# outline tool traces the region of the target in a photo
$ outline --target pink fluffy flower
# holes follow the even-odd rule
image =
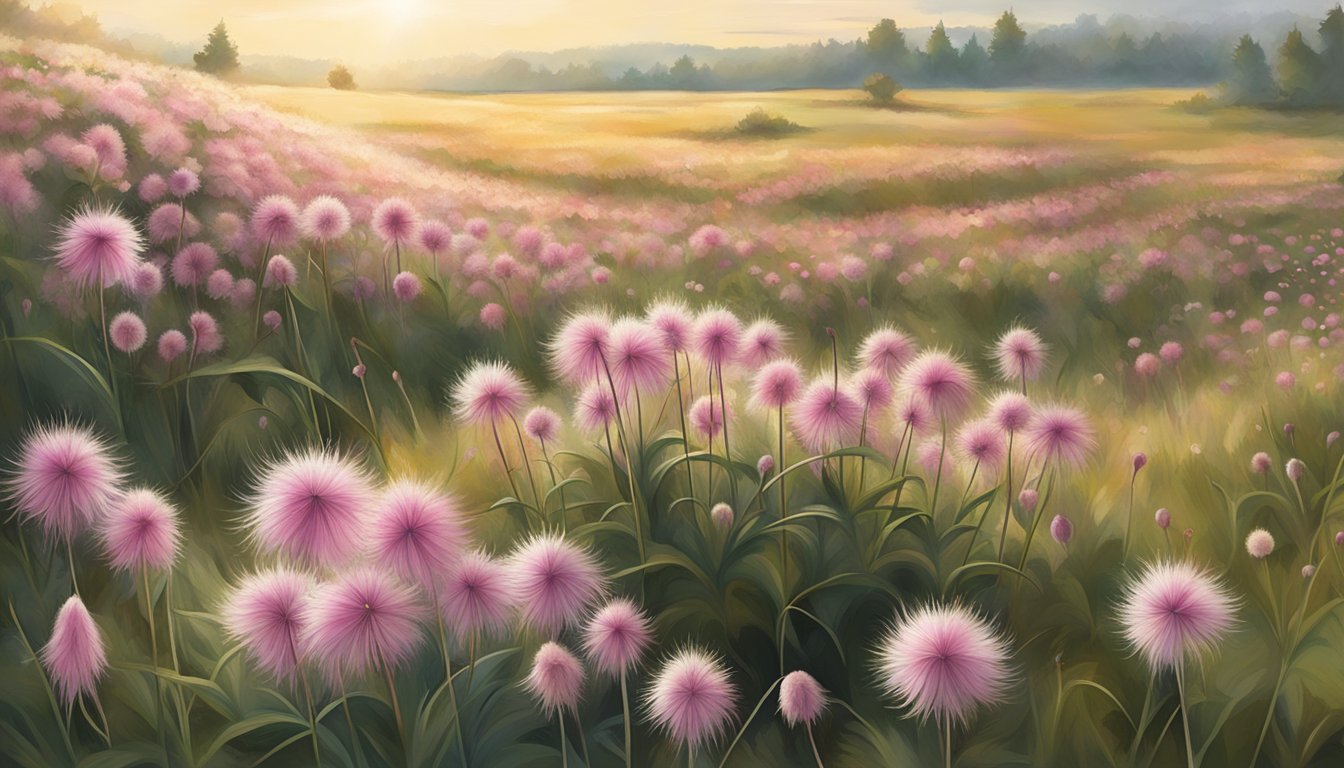
[[[453,235],[451,229],[445,224],[436,220],[425,220],[419,227],[417,233],[420,247],[429,254],[437,256],[446,252],[451,248]]]
[[[802,388],[802,372],[794,360],[775,360],[760,367],[753,379],[753,391],[752,400],[760,407],[770,410],[776,410],[792,403],[797,397]]]
[[[163,273],[157,265],[149,262],[141,262],[134,271],[130,279],[125,285],[126,290],[134,297],[143,301],[153,297],[161,291],[163,286]]]
[[[1254,558],[1262,560],[1271,555],[1275,547],[1275,541],[1272,535],[1265,528],[1256,528],[1249,533],[1245,541],[1245,547],[1248,553]]]
[[[264,288],[289,288],[296,285],[298,277],[297,270],[291,261],[285,255],[275,255],[270,257],[266,267],[263,283]]]
[[[805,447],[814,454],[856,444],[863,413],[862,404],[843,388],[836,388],[832,378],[824,377],[814,381],[793,404],[790,421],[793,429]]]
[[[646,315],[648,323],[662,334],[665,345],[673,352],[680,352],[686,349],[690,339],[692,326],[694,325],[694,317],[690,310],[684,303],[674,300],[660,302],[650,307]]]
[[[213,299],[218,300],[232,299],[235,291],[235,281],[232,274],[226,269],[221,268],[213,271],[206,280],[206,295]]]
[[[687,414],[688,419],[692,427],[704,438],[711,439],[718,437],[723,432],[724,424],[724,415],[721,404],[716,398],[709,396],[702,396],[693,403]]]
[[[466,541],[466,536],[459,511],[449,497],[421,482],[404,479],[393,482],[384,490],[372,513],[366,537],[369,554],[374,560],[408,581],[430,589],[437,578],[462,552]]]
[[[245,576],[231,591],[221,611],[226,632],[238,643],[261,669],[277,680],[284,681],[294,674],[302,657],[300,644],[309,600],[316,584],[307,574],[279,566]]]
[[[1173,365],[1181,361],[1184,355],[1184,349],[1180,343],[1173,341],[1163,343],[1159,350],[1159,355],[1164,362]]]
[[[160,174],[154,173],[143,177],[138,185],[137,190],[140,198],[143,202],[151,204],[160,200],[167,191],[167,183]]]
[[[297,241],[300,230],[300,212],[296,204],[290,198],[280,195],[270,195],[260,200],[254,208],[250,222],[255,237],[270,248],[279,248],[291,245]]]
[[[448,629],[461,638],[498,633],[507,627],[518,603],[513,576],[507,563],[492,558],[482,552],[470,552],[460,558],[444,573],[437,592],[440,613],[447,619]]]
[[[492,302],[483,305],[479,313],[479,319],[483,326],[492,330],[500,330],[504,328],[507,318],[507,313],[504,307],[497,303]]]
[[[866,368],[853,375],[848,383],[848,389],[870,418],[876,413],[883,411],[892,403],[894,392],[890,379],[878,369]]]
[[[816,680],[806,672],[797,670],[784,677],[780,685],[779,712],[789,726],[805,725],[810,727],[818,721],[827,708],[826,692]]]
[[[621,319],[612,326],[607,340],[607,360],[614,384],[623,399],[634,389],[644,393],[654,392],[666,386],[671,374],[670,358],[660,334],[655,330],[641,322],[629,319]]]
[[[537,651],[530,671],[523,685],[538,701],[545,713],[552,715],[565,709],[576,711],[580,700],[585,676],[582,664],[577,657],[556,642],[547,642]]]
[[[917,345],[908,335],[892,327],[884,327],[872,331],[861,343],[858,354],[859,365],[864,368],[875,369],[890,377],[898,376],[910,362],[917,352]]]
[[[157,342],[157,351],[161,359],[166,363],[170,363],[186,351],[187,341],[185,336],[180,330],[170,329],[161,334]]]
[[[166,243],[180,238],[184,239],[195,237],[200,231],[200,223],[190,212],[184,215],[182,206],[177,203],[168,203],[156,207],[150,214],[146,223],[146,228],[151,241],[157,243]]]
[[[99,532],[107,559],[113,568],[129,571],[171,568],[179,551],[181,537],[177,510],[159,492],[146,488],[137,488],[125,492],[111,506],[101,523]]]
[[[414,590],[387,572],[373,567],[363,566],[341,574],[315,589],[302,618],[301,644],[330,681],[343,681],[347,675],[358,675],[373,669],[396,668],[409,660],[425,637],[422,626],[424,610]]]
[[[198,311],[191,314],[188,319],[188,325],[192,333],[192,345],[197,355],[209,354],[220,350],[224,344],[224,338],[214,317],[205,311]]]
[[[560,417],[552,410],[544,406],[537,406],[528,412],[523,421],[523,428],[526,434],[535,440],[543,444],[553,442],[558,435],[561,425]]]
[[[675,743],[694,749],[712,740],[722,733],[732,718],[738,692],[730,679],[728,671],[719,659],[706,652],[693,647],[686,647],[674,653],[654,676],[644,696],[644,704],[649,719],[658,727],[666,731]]]
[[[408,271],[402,271],[394,277],[392,286],[394,295],[401,301],[405,303],[413,302],[422,293],[422,284],[418,276]]]
[[[935,350],[928,350],[916,357],[903,372],[901,384],[902,391],[923,401],[937,419],[950,419],[959,414],[969,403],[974,393],[975,381],[969,369],[957,359],[947,353]]]
[[[1027,428],[1030,424],[1033,417],[1033,409],[1028,398],[1016,392],[1006,391],[994,396],[990,401],[988,407],[988,419],[1005,433],[1018,432]]]
[[[469,424],[494,424],[516,415],[525,404],[529,394],[527,386],[512,368],[501,362],[478,362],[471,367],[454,387],[451,396],[455,415]]]
[[[552,366],[561,377],[572,384],[582,386],[595,379],[606,375],[606,357],[608,353],[611,321],[604,313],[593,311],[573,315],[564,322],[556,336],[550,343],[550,358]]]
[[[79,695],[95,695],[97,682],[105,672],[107,663],[102,634],[79,596],[74,595],[67,599],[58,612],[50,638],[40,651],[42,662],[53,683],[59,698],[66,708],[70,708]]]
[[[110,287],[131,280],[140,262],[140,255],[144,247],[144,239],[130,221],[115,210],[85,205],[59,226],[54,252],[57,265],[76,286],[82,288],[97,284],[103,287]]]
[[[348,208],[338,199],[330,195],[320,195],[309,202],[301,214],[300,227],[305,238],[321,243],[329,243],[345,236],[350,229],[351,219]]]
[[[371,225],[376,235],[388,246],[397,245],[409,242],[414,235],[418,218],[415,209],[404,199],[393,197],[381,202],[372,212]]]
[[[350,459],[330,450],[308,449],[274,459],[262,467],[249,499],[249,510],[244,520],[252,538],[263,552],[277,552],[305,564],[339,567],[359,553],[365,544],[367,529],[367,512],[374,500],[370,473]]]
[[[9,496],[18,515],[26,521],[36,521],[47,536],[68,543],[101,518],[118,497],[122,473],[107,444],[86,427],[65,423],[38,426],[24,439],[16,465],[6,483]]]
[[[954,445],[962,460],[968,464],[978,465],[982,472],[995,468],[1004,461],[1007,451],[1004,432],[998,426],[988,419],[968,421],[957,430],[954,440]]]
[[[113,317],[109,324],[109,336],[113,346],[120,351],[128,354],[139,350],[147,340],[147,330],[143,321],[135,312],[125,311]]]
[[[167,180],[167,188],[169,193],[178,198],[184,198],[190,196],[200,189],[201,183],[197,173],[188,168],[178,168],[171,173]]]
[[[613,675],[621,675],[636,665],[652,639],[648,619],[631,600],[619,598],[608,603],[594,614],[586,626],[583,643],[586,654],[598,670]]]
[[[1028,445],[1032,453],[1040,455],[1046,461],[1052,460],[1075,466],[1081,465],[1096,446],[1095,433],[1089,418],[1079,410],[1061,405],[1049,405],[1038,409],[1032,423],[1027,431]]]
[[[184,246],[172,260],[171,271],[174,283],[179,286],[190,287],[202,285],[218,265],[218,256],[214,248],[204,242],[193,242]]]
[[[1072,523],[1069,518],[1063,515],[1055,515],[1051,521],[1049,530],[1052,538],[1060,544],[1067,545],[1072,538],[1074,529]]]
[[[1212,648],[1234,625],[1235,601],[1211,574],[1192,564],[1181,562],[1163,562],[1148,565],[1142,573],[1130,583],[1119,608],[1119,616],[1126,639],[1154,669],[1172,668],[1188,656]]]
[[[514,586],[521,608],[521,619],[523,624],[545,634],[553,634],[567,626],[576,623],[587,606],[600,596],[603,586],[601,572],[591,552],[568,541],[557,534],[545,533],[533,535],[519,545],[510,558]]]
[[[1268,453],[1264,452],[1258,452],[1253,455],[1250,463],[1252,471],[1258,474],[1266,474],[1272,466],[1272,460]]]
[[[1007,643],[991,626],[967,608],[953,604],[921,606],[900,616],[879,644],[878,672],[881,686],[885,693],[923,721],[931,717],[940,722],[966,722],[977,707],[993,705],[1001,699],[1009,679]]]
[[[1046,363],[1047,347],[1034,331],[1021,327],[1014,327],[1003,334],[994,346],[994,356],[996,368],[1001,378],[1007,381],[1033,381],[1038,378]]]
[[[590,432],[605,430],[615,418],[615,401],[608,386],[602,382],[594,381],[583,390],[577,399],[575,410],[575,420],[580,429]]]
[[[736,362],[741,353],[744,332],[740,320],[732,313],[725,309],[718,308],[704,311],[696,318],[691,334],[691,345],[695,351],[711,365],[716,367]]]
[[[1134,363],[1134,369],[1136,374],[1144,378],[1148,378],[1157,374],[1161,366],[1161,362],[1159,358],[1151,353],[1142,353],[1136,359]]]
[[[781,326],[773,320],[761,319],[754,322],[746,329],[740,350],[742,363],[750,368],[756,369],[782,356],[787,335]]]

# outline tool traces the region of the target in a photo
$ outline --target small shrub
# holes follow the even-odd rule
[[[888,105],[892,103],[896,94],[902,90],[902,85],[885,73],[876,72],[866,78],[863,84],[863,90],[868,93],[874,103],[880,105]]]
[[[758,107],[738,122],[735,129],[737,133],[750,136],[779,136],[802,131],[804,128],[782,116],[769,114],[762,108]]]

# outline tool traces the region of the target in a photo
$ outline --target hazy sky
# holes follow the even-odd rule
[[[1175,15],[1192,19],[1208,13],[1296,11],[1318,15],[1335,0],[1043,0],[1028,2],[1001,0],[630,0],[231,0],[54,0],[57,4],[92,13],[112,32],[142,31],[157,34],[176,42],[203,40],[210,27],[222,17],[238,45],[246,52],[384,64],[402,60],[465,53],[493,55],[508,50],[552,50],[582,46],[640,42],[700,43],[719,46],[766,45],[809,42],[830,37],[845,40],[858,38],[877,17],[890,16],[904,26],[930,26],[941,18],[950,26],[989,23],[1006,5],[1012,5],[1025,24],[1068,22],[1081,13]],[[53,0],[27,0],[33,6]]]

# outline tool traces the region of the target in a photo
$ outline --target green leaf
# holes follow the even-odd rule
[[[158,763],[163,757],[162,749],[155,744],[124,744],[89,755],[80,760],[78,764],[79,768],[127,768],[140,765]]]
[[[309,723],[304,719],[287,713],[270,712],[256,715],[231,723],[222,730],[202,755],[196,761],[199,766],[205,764],[232,740],[265,728],[280,725],[290,725],[300,727],[306,734]]]
[[[50,339],[39,337],[5,337],[4,342],[11,344],[20,342],[37,345],[48,350],[75,373],[78,378],[88,383],[104,402],[114,417],[118,425],[122,425],[122,416],[116,399],[106,378],[92,365],[85,359],[70,349]]]
[[[981,570],[1004,570],[1017,575],[1028,582],[1040,592],[1041,588],[1029,575],[1015,567],[996,561],[978,561],[959,566],[950,573],[943,590],[945,595],[963,575]]]
[[[1106,687],[1094,681],[1085,679],[1075,679],[1066,684],[1061,692],[1060,703],[1061,708],[1069,693],[1076,688],[1087,687],[1099,691],[1113,702],[1116,708],[1126,719],[1130,723],[1131,727],[1135,727],[1134,721],[1117,697]]]

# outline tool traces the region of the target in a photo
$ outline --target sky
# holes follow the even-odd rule
[[[222,18],[242,52],[385,65],[401,61],[459,54],[494,55],[508,51],[550,51],[575,47],[654,42],[713,45],[719,47],[782,45],[831,38],[855,40],[877,19],[891,16],[903,27],[929,27],[941,19],[950,26],[989,25],[1006,5],[1013,5],[1020,20],[1030,26],[1071,21],[1081,13],[1171,16],[1188,19],[1223,13],[1265,13],[1282,10],[1321,15],[1332,0],[1038,0],[1031,2],[999,0],[27,0],[31,6],[52,5],[97,16],[105,29],[116,34],[151,33],[181,44],[199,40]]]

